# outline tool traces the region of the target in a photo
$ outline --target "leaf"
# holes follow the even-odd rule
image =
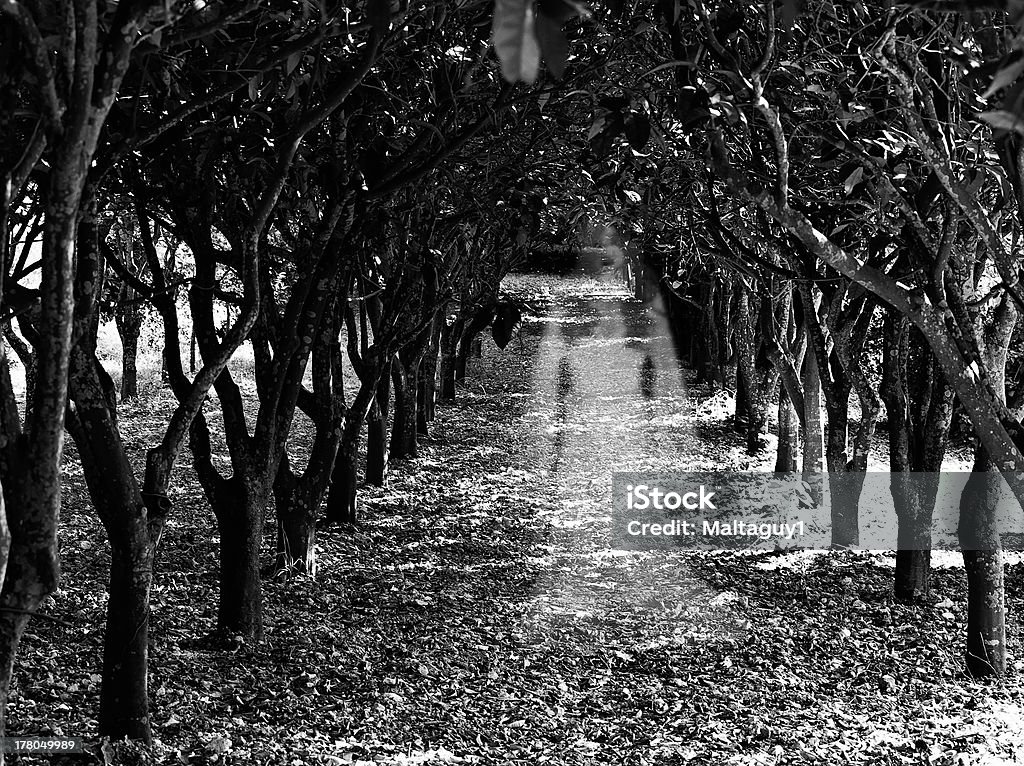
[[[515,304],[505,301],[498,303],[495,309],[495,317],[492,324],[492,336],[496,345],[502,350],[507,346],[516,330],[521,323],[521,312]]]
[[[295,69],[297,67],[303,56],[304,51],[297,51],[288,56],[286,63],[286,73],[291,74]]]
[[[588,141],[593,139],[604,130],[608,121],[608,117],[607,113],[598,113],[595,118],[589,130],[587,137]]]
[[[542,12],[537,15],[536,30],[541,52],[544,60],[552,74],[556,78],[560,80],[564,73],[568,57],[568,42],[561,29],[561,23]]]
[[[492,29],[493,42],[500,62],[503,76],[507,81],[532,83],[536,80],[540,59],[540,50],[535,32],[535,21],[532,0],[497,0]]]
[[[1011,131],[1024,134],[1024,120],[1019,115],[1003,110],[996,110],[992,111],[980,113],[976,116],[997,130]]]
[[[630,145],[634,150],[639,151],[643,149],[650,137],[650,124],[648,118],[644,114],[636,112],[631,112],[624,117],[624,133]]]
[[[846,195],[850,195],[858,184],[863,180],[864,170],[862,166],[858,166],[849,174],[844,183],[844,187]]]
[[[232,748],[233,742],[228,738],[220,735],[216,735],[208,740],[205,745],[205,749],[217,754],[224,754],[230,751]]]
[[[1024,56],[1013,63],[998,70],[992,80],[989,86],[981,96],[983,99],[989,99],[1002,89],[1012,84],[1024,71]]]

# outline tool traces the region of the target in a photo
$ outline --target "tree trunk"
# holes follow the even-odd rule
[[[17,650],[31,615],[58,586],[60,574],[57,534],[60,503],[60,484],[73,308],[71,280],[79,205],[89,163],[72,139],[63,139],[52,156],[53,170],[49,175],[42,252],[41,311],[38,323],[37,380],[30,407],[32,415],[23,434],[16,418],[6,419],[16,409],[9,379],[3,382],[3,430],[0,449],[0,466],[10,537],[7,565],[0,598],[0,736],[5,735],[5,715]]]
[[[805,425],[803,443],[803,460],[802,467],[803,479],[807,483],[812,500],[820,507],[824,497],[822,468],[823,452],[823,435],[821,417],[821,403],[820,382],[815,353],[810,350],[805,354],[802,385],[804,391],[805,413]]]
[[[685,303],[672,291],[666,283],[661,283],[659,293],[667,309],[670,334],[677,357],[680,361],[684,361],[696,371],[694,383],[699,384],[710,382],[710,363],[706,341],[707,334],[704,326],[706,322],[706,313],[703,309],[697,310]],[[697,301],[699,306],[706,306],[709,299],[709,286],[705,283],[698,286]]]
[[[306,574],[315,578],[318,569],[316,544],[319,506],[328,487],[345,427],[344,374],[341,362],[341,350],[337,329],[340,324],[339,304],[325,306],[325,318],[317,329],[312,354],[312,396],[305,400],[303,410],[314,422],[315,432],[304,471],[299,476],[295,473],[287,450],[283,451],[274,484],[274,496],[278,519],[276,564],[278,571]],[[358,396],[367,397],[362,385]],[[344,311],[349,308],[346,300]]]
[[[428,350],[427,355],[421,363],[418,377],[417,396],[417,434],[424,436],[429,436],[429,425],[435,418],[436,363],[437,359],[436,353],[432,355]]]
[[[860,491],[864,478],[860,473],[848,470],[848,414],[849,386],[834,384],[838,401],[831,403],[826,402],[827,419],[826,430],[826,465],[829,471],[832,536],[832,545],[841,548],[853,548],[859,546],[859,517],[858,510]]]
[[[149,604],[157,546],[170,508],[166,490],[173,458],[165,459],[151,451],[147,454],[144,490],[140,487],[118,431],[115,386],[95,356],[98,309],[96,302],[100,281],[96,274],[103,270],[93,218],[84,215],[80,227],[76,284],[79,299],[75,311],[77,342],[70,357],[69,394],[75,406],[67,418],[67,427],[77,445],[90,498],[105,528],[111,548],[111,557],[100,698],[99,732],[113,739],[129,738],[150,743],[152,739],[148,702],[148,632]]]
[[[626,256],[631,264],[632,280],[631,288],[632,288],[634,299],[640,301],[647,301],[646,286],[646,265],[641,255],[631,252]]]
[[[974,678],[1005,674],[1007,654],[1005,620],[1004,573],[1001,543],[998,533],[996,513],[999,502],[1000,475],[993,467],[986,450],[980,446],[976,452],[974,468],[961,497],[959,535],[968,583],[966,662],[968,670]]]
[[[138,397],[138,379],[137,366],[138,344],[142,326],[143,314],[139,301],[141,297],[126,283],[122,283],[117,295],[117,303],[114,314],[115,323],[122,345],[122,382],[121,401],[127,401]],[[95,311],[92,318],[98,330],[99,312]],[[129,255],[133,255],[135,251],[129,247]]]
[[[1002,479],[1012,479],[1011,464],[1004,465],[1002,477],[998,467],[1003,464],[981,443],[976,450],[972,473],[961,497],[958,533],[968,582],[966,661],[968,670],[974,678],[1005,674],[1007,660],[1005,591],[1002,546],[998,525]],[[993,315],[986,322],[980,312],[973,319],[976,326],[983,327],[985,365],[997,397],[1005,404],[1007,356],[1018,317],[1016,305],[1009,295],[1004,294]],[[1019,421],[1021,414],[1017,408],[1010,416]],[[1019,503],[1022,494],[1018,490],[1016,494]]]
[[[346,423],[345,431],[334,465],[327,502],[325,518],[328,523],[344,523],[353,524],[358,522],[358,512],[356,499],[358,446],[360,426]]]
[[[127,401],[138,397],[138,375],[137,366],[138,344],[141,327],[141,323],[126,323],[122,331],[120,322],[118,325],[122,342],[122,377],[121,400]]]
[[[455,364],[456,382],[463,382],[466,376],[468,359],[471,353],[474,357],[480,357],[482,346],[479,342],[478,334],[491,323],[494,317],[494,301],[493,300],[477,311],[467,323],[464,330],[453,339],[457,342],[457,348]],[[459,329],[458,323],[455,329]]]
[[[918,545],[917,549],[901,549],[896,551],[896,564],[894,578],[894,595],[897,600],[906,603],[924,602],[930,594],[930,572],[931,550],[922,547],[915,541],[907,541],[911,545]]]
[[[277,520],[277,552],[275,567],[278,571],[303,573],[315,576],[317,567],[315,554],[316,532],[317,526],[316,501],[305,482],[300,482],[292,470],[289,457],[284,454],[274,485],[274,495]]]
[[[735,429],[747,434],[747,452],[752,455],[757,454],[760,428],[766,420],[766,416],[759,393],[756,376],[756,342],[754,336],[754,317],[758,314],[756,295],[753,299],[754,306],[751,306],[752,298],[749,291],[741,285],[738,289],[736,344],[737,368],[737,388]]]
[[[896,599],[905,603],[924,602],[930,594],[931,526],[934,497],[920,486],[929,479],[928,474],[900,470],[891,473],[893,499],[898,521],[896,566],[894,576],[894,595]]]
[[[455,381],[457,383],[461,383],[465,381],[467,370],[467,364],[468,348],[466,353],[459,352],[456,356],[454,365]],[[454,398],[454,393],[451,397]]]
[[[896,316],[891,310],[886,312],[884,324],[882,380],[882,395],[887,413],[892,491],[898,526],[896,564],[894,576],[894,595],[897,600],[912,603],[925,600],[930,593],[931,526],[932,508],[923,506],[918,484],[924,477],[912,475],[913,457],[911,453],[911,442],[914,434],[907,376],[907,366],[910,356],[910,327],[907,318]]]
[[[368,416],[365,478],[367,483],[374,486],[385,486],[388,470],[388,417],[390,406],[390,376],[381,376]]]
[[[746,433],[748,428],[750,412],[748,377],[743,372],[744,364],[741,360],[744,355],[740,342],[738,340],[736,353],[737,363],[735,367],[735,406],[733,424],[733,430],[739,433]]]
[[[780,385],[779,390],[778,429],[778,444],[775,471],[782,473],[794,473],[797,469],[797,465],[799,430],[799,423],[796,411],[791,402],[784,386]]]
[[[753,294],[748,308],[752,331],[753,363],[750,381],[750,415],[747,434],[747,450],[750,455],[759,454],[765,445],[770,397],[776,392],[781,373],[772,361],[767,336],[775,331],[776,322],[783,317],[775,317],[784,311],[788,314],[789,297],[779,298],[772,292],[773,297],[761,297]],[[759,327],[760,333],[753,332]]]
[[[440,315],[436,317],[432,324],[429,342],[419,370],[419,393],[418,412],[419,416],[418,431],[424,436],[428,434],[428,424],[434,421],[436,413],[437,385],[437,379],[441,346],[441,332],[444,319],[442,311]]]
[[[217,626],[220,631],[231,636],[239,636],[248,641],[258,641],[262,636],[262,588],[260,572],[260,556],[262,548],[264,515],[268,499],[266,490],[259,485],[262,477],[242,476],[224,480],[214,506],[220,537],[219,575],[220,595]]]
[[[461,326],[457,321],[455,325],[445,325],[442,329],[440,353],[440,396],[442,401],[454,401],[456,397],[456,382],[457,378],[456,359],[457,336],[456,329]]]
[[[1001,549],[963,552],[968,585],[968,599],[966,661],[969,673],[976,678],[1004,674],[1006,670],[1006,642],[1003,557]]]
[[[278,552],[276,566],[278,570],[291,571],[315,576],[317,569],[315,550],[317,525],[315,512],[310,508],[310,497],[297,493],[290,493],[277,504],[278,528]]]
[[[51,556],[40,556],[25,538],[35,533],[34,526],[22,522],[47,512],[49,508],[43,503],[47,496],[36,493],[26,465],[23,481],[16,481],[11,474],[5,475],[3,487],[11,537],[2,596],[0,600],[0,734],[6,730],[6,706],[13,677],[15,659],[20,642],[29,621],[29,615],[37,609],[48,594],[55,590],[59,575],[59,567],[55,544]]]
[[[707,302],[703,313],[702,326],[705,337],[705,345],[708,350],[708,376],[711,383],[720,387],[725,388],[725,370],[722,349],[722,341],[719,326],[719,313],[717,309],[720,291],[718,281],[712,280],[707,291]]]
[[[417,398],[418,360],[405,364],[396,358],[393,380],[395,384],[395,408],[390,446],[390,459],[394,461],[417,456]]]
[[[401,435],[401,447],[398,451],[397,458],[415,458],[418,454],[418,431],[417,427],[419,407],[419,359],[407,366],[405,388],[401,406],[405,407],[404,431]]]
[[[856,548],[859,544],[859,518],[858,509],[860,496],[865,478],[864,472],[845,470],[840,472],[830,473],[830,493],[832,532],[832,546],[840,548]]]
[[[433,403],[433,393],[427,394],[428,383],[421,370],[421,374],[417,376],[416,387],[416,436],[429,436],[428,404],[427,401],[429,395],[431,410]]]
[[[149,605],[155,550],[148,533],[145,515],[140,509],[131,509],[138,522],[129,529],[121,530],[121,534],[111,536],[111,563],[105,635],[99,722],[100,735],[116,739],[127,738],[152,743],[148,701],[148,683]]]

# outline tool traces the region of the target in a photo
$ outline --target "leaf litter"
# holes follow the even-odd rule
[[[773,554],[626,552],[609,546],[608,505],[612,470],[749,470],[741,439],[728,428],[723,396],[692,384],[686,371],[676,370],[657,319],[605,282],[523,277],[512,287],[547,305],[551,321],[525,322],[521,337],[500,354],[488,340],[455,406],[443,406],[418,459],[396,466],[387,487],[361,489],[362,523],[355,529],[321,530],[319,578],[266,579],[266,639],[231,651],[208,640],[216,618],[216,526],[187,465],[179,468],[174,515],[161,550],[152,603],[151,697],[157,743],[152,749],[97,743],[96,711],[109,551],[69,449],[62,541],[65,581],[44,611],[62,622],[35,620],[22,648],[8,720],[11,734],[85,736],[96,762],[190,764],[789,764],[1015,764],[1024,746],[1024,706],[1019,679],[1021,566],[1007,568],[1013,676],[980,684],[964,677],[961,660],[966,592],[961,569],[935,569],[935,605],[912,608],[893,602],[886,557],[868,553],[789,554],[785,566]],[[124,416],[141,452],[167,412],[166,394],[155,388]],[[637,380],[643,354],[651,353],[658,376],[653,391]]]

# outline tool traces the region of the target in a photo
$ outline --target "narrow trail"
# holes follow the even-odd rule
[[[615,282],[577,279],[555,283],[566,292],[551,296],[547,312],[526,322],[527,343],[535,345],[529,394],[511,393],[527,403],[519,426],[539,447],[518,456],[526,464],[540,462],[538,493],[551,501],[537,516],[556,531],[539,578],[535,607],[542,614],[579,619],[589,617],[610,619],[615,623],[655,622],[669,614],[668,636],[695,635],[678,616],[703,610],[714,597],[677,562],[614,550],[608,538],[612,472],[645,470],[658,471],[685,470],[702,463],[702,444],[693,432],[693,407],[686,394],[685,369],[679,365],[669,332],[657,305],[646,307]],[[531,278],[512,279],[510,290],[531,290]],[[709,615],[705,614],[699,632],[706,632]],[[478,373],[487,376],[486,357]]]

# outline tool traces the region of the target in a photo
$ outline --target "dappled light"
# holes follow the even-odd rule
[[[308,2],[292,0],[0,0],[0,765],[192,766],[709,765],[991,766],[1019,762],[1024,752],[1024,345],[1024,1],[516,0]]]

